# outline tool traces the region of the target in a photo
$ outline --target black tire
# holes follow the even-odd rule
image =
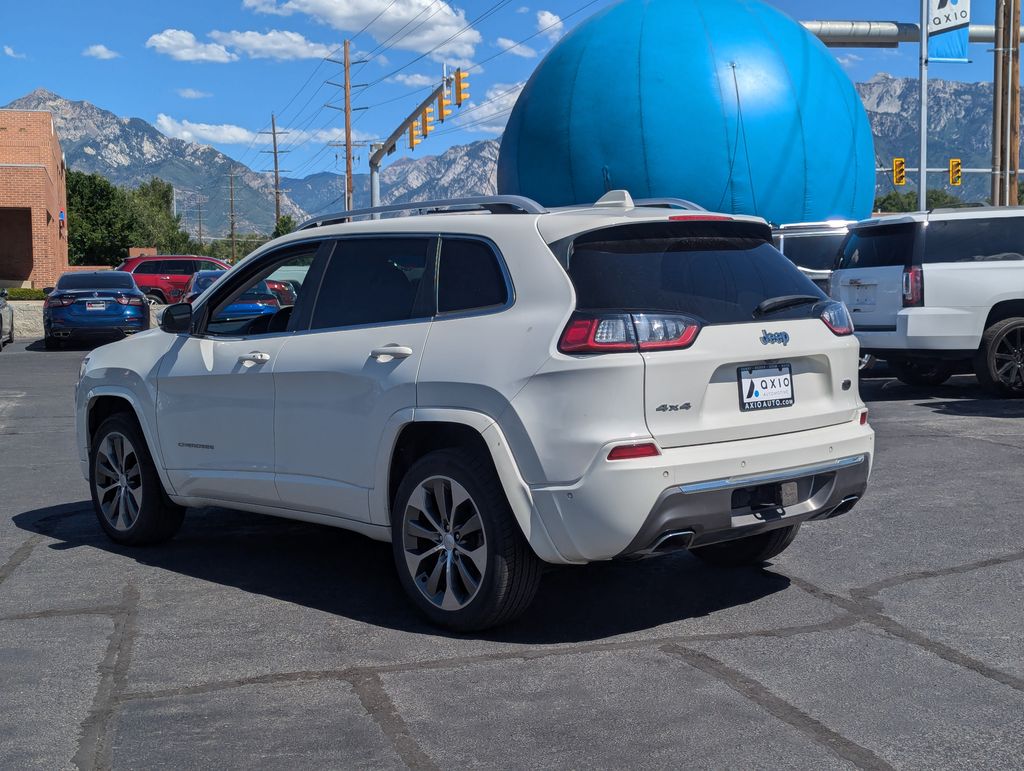
[[[95,513],[103,530],[116,543],[134,546],[157,544],[170,539],[178,532],[183,520],[185,508],[173,504],[166,495],[142,433],[134,416],[122,412],[106,419],[92,436],[89,456],[90,470],[90,486]],[[100,467],[100,457],[110,445],[105,444],[107,438],[119,435],[129,442],[135,463],[126,452],[124,466],[127,470],[124,475],[127,485],[138,479],[138,484],[132,487],[142,490],[137,499],[133,495],[131,505],[137,509],[130,517],[126,516],[114,523],[105,511],[104,506],[109,510],[111,498],[109,493],[104,494],[102,504],[98,486],[111,479],[111,475]],[[129,491],[125,489],[123,495],[128,506]],[[108,486],[116,487],[116,483]]]
[[[164,298],[160,293],[152,292],[145,295],[147,301],[151,305],[162,305],[167,304]]]
[[[974,361],[975,373],[981,385],[1000,396],[1014,398],[1024,397],[1024,318],[1014,317],[997,322],[986,329]]]
[[[527,609],[535,595],[541,578],[542,564],[526,541],[512,512],[496,473],[489,462],[460,449],[446,449],[427,454],[412,465],[398,488],[392,513],[392,541],[394,561],[403,587],[414,604],[435,624],[461,632],[477,631],[509,622]],[[443,609],[427,598],[429,579],[426,574],[433,558],[429,557],[419,563],[425,570],[415,575],[407,557],[407,541],[413,551],[426,551],[432,541],[406,533],[407,518],[416,523],[417,510],[410,500],[430,480],[442,477],[461,486],[470,497],[469,505],[451,507],[449,532],[459,537],[459,519],[474,511],[479,514],[481,535],[463,536],[463,542],[486,554],[486,567],[478,577],[476,593],[465,598],[465,605],[456,609]],[[441,571],[434,583],[444,580],[443,594],[468,586],[457,574],[458,562],[474,568],[453,543],[446,547],[439,538],[433,550],[437,551],[435,570]],[[435,495],[433,509],[442,527],[435,532],[442,533],[444,516],[438,513]],[[448,568],[436,567],[447,555]],[[450,483],[447,490],[454,497]],[[453,576],[453,587],[447,581]],[[461,524],[468,527],[467,518]],[[480,539],[470,544],[472,537]]]
[[[953,375],[955,370],[954,363],[938,359],[899,359],[890,360],[889,364],[895,375],[904,384],[916,387],[932,387],[942,385]]]
[[[753,566],[759,565],[783,552],[794,540],[801,525],[796,524],[791,526],[780,528],[755,535],[743,538],[691,549],[691,553],[710,564],[722,567]]]
[[[48,335],[44,337],[44,348],[48,351],[58,350],[63,347],[63,343],[58,339]]]

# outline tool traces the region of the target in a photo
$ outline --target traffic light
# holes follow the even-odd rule
[[[906,162],[904,158],[895,158],[893,161],[892,173],[893,179],[893,184],[899,186],[905,186],[907,181],[906,176]]]
[[[419,126],[417,122],[413,122],[409,127],[409,150],[415,150],[416,146],[422,141]]]
[[[437,120],[442,123],[444,122],[446,118],[452,114],[452,110],[450,108],[451,103],[447,94],[447,88],[443,84],[437,98]]]
[[[421,117],[421,133],[425,139],[434,128],[433,121],[434,120],[433,115],[434,109],[430,106],[426,106],[422,112]]]
[[[962,163],[961,159],[955,158],[949,161],[949,181],[951,186],[962,186]]]
[[[469,85],[468,80],[468,74],[460,68],[456,70],[454,77],[455,95],[455,104],[461,108],[464,101],[470,97],[468,90]]]

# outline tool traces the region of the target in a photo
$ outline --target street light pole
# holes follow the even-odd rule
[[[920,151],[919,174],[919,210],[927,211],[927,153],[928,109],[928,30],[929,0],[921,0],[920,49]]]

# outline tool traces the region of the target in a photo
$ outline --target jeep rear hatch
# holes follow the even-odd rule
[[[640,354],[644,367],[645,415],[649,430],[663,448],[775,435],[837,424],[854,418],[857,413],[857,346],[845,308],[831,301],[771,245],[769,228],[756,222],[692,220],[649,222],[605,228],[580,235],[564,248],[563,262],[577,292],[577,310],[563,333],[559,348],[569,355]]]

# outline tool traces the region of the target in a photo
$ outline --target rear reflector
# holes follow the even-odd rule
[[[867,425],[868,419],[868,409],[861,412],[859,420],[860,425]]]
[[[609,453],[607,459],[610,461],[634,459],[652,457],[660,455],[660,451],[654,443],[641,443],[643,444],[624,445],[613,448]]]
[[[695,320],[682,315],[655,313],[593,315],[584,313],[576,313],[570,320],[563,333],[558,346],[562,353],[593,353],[647,351],[687,348],[693,344],[700,331],[700,324]]]

